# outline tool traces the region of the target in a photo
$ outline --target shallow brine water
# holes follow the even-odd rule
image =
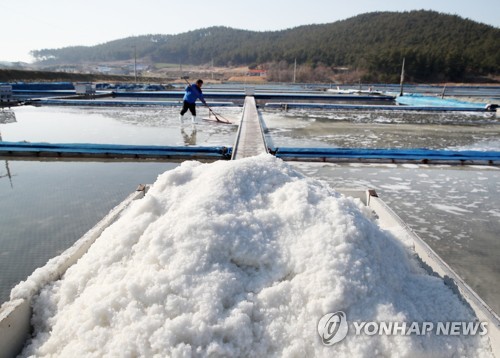
[[[198,108],[198,123],[193,126],[190,114],[186,114],[182,123],[179,118],[179,109],[175,107],[101,107],[97,108],[79,107],[35,107],[27,106],[18,108],[13,111],[5,111],[2,117],[10,119],[9,123],[3,123],[0,117],[0,132],[2,141],[16,141],[66,143],[100,143],[140,145],[157,145],[180,146],[186,145],[207,146],[232,146],[237,125],[215,124],[202,119],[210,117],[206,108]],[[235,121],[239,120],[241,113],[241,108],[235,107],[225,107],[217,110],[221,115]]]
[[[411,112],[377,111],[338,111],[316,110],[295,110],[287,112],[276,110],[265,110],[263,114],[268,131],[268,137],[273,147],[331,147],[354,148],[415,148],[469,150],[500,150],[500,118],[493,113],[487,112]]]

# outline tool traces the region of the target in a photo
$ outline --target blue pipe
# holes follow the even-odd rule
[[[358,161],[366,160],[367,161],[392,162],[417,161],[423,163],[457,163],[462,164],[472,162],[479,162],[486,163],[490,165],[500,165],[500,151],[460,151],[444,150],[418,149],[375,149],[353,148],[296,148],[280,147],[271,152],[284,160],[311,161],[328,161],[352,159]]]
[[[59,156],[97,157],[156,158],[184,158],[193,159],[197,158],[216,159],[230,159],[232,148],[225,147],[171,146],[131,145],[101,144],[79,143],[37,143],[15,142],[0,142],[0,155],[33,156],[31,155],[42,156],[49,154],[49,156]]]

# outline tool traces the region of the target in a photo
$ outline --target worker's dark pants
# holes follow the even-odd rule
[[[180,113],[182,115],[183,115],[187,112],[188,108],[189,110],[193,116],[196,116],[196,104],[194,103],[189,103],[186,101],[183,102],[183,107]]]

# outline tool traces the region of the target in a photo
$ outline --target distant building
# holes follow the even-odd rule
[[[247,72],[246,76],[262,77],[266,77],[267,75],[267,71],[258,69],[252,69]]]

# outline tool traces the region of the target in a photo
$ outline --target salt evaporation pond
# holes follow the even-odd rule
[[[263,114],[268,132],[267,138],[272,146],[279,147],[330,147],[353,148],[415,148],[465,150],[500,150],[500,118],[493,113],[471,112],[427,112],[383,111],[354,111],[342,110],[332,111],[312,109],[303,110],[297,109],[286,112],[277,110],[265,109]]]
[[[333,348],[322,345],[317,332],[318,321],[324,314],[343,310],[352,321],[444,321],[474,321],[473,312],[438,278],[427,274],[414,258],[407,243],[399,241],[379,228],[369,212],[360,202],[342,196],[320,181],[303,176],[277,158],[267,155],[242,160],[207,164],[188,162],[161,175],[143,199],[136,202],[112,225],[107,229],[85,255],[59,280],[44,286],[34,303],[34,337],[25,348],[21,356],[193,356],[362,356],[490,356],[487,337],[475,336],[385,336],[349,335]],[[29,296],[47,277],[41,268],[12,290],[12,298]]]
[[[16,122],[0,125],[2,141],[17,141],[63,143],[93,143],[143,145],[166,145],[173,146],[190,145],[207,146],[232,145],[237,127],[229,125],[216,125],[202,120],[195,126],[191,126],[189,114],[183,124],[179,120],[179,109],[175,107],[98,107],[94,108],[84,107],[40,107],[24,106],[15,109]],[[217,110],[230,120],[238,119],[241,114],[241,107],[225,107]],[[199,117],[208,117],[208,110],[202,108],[198,109]]]

